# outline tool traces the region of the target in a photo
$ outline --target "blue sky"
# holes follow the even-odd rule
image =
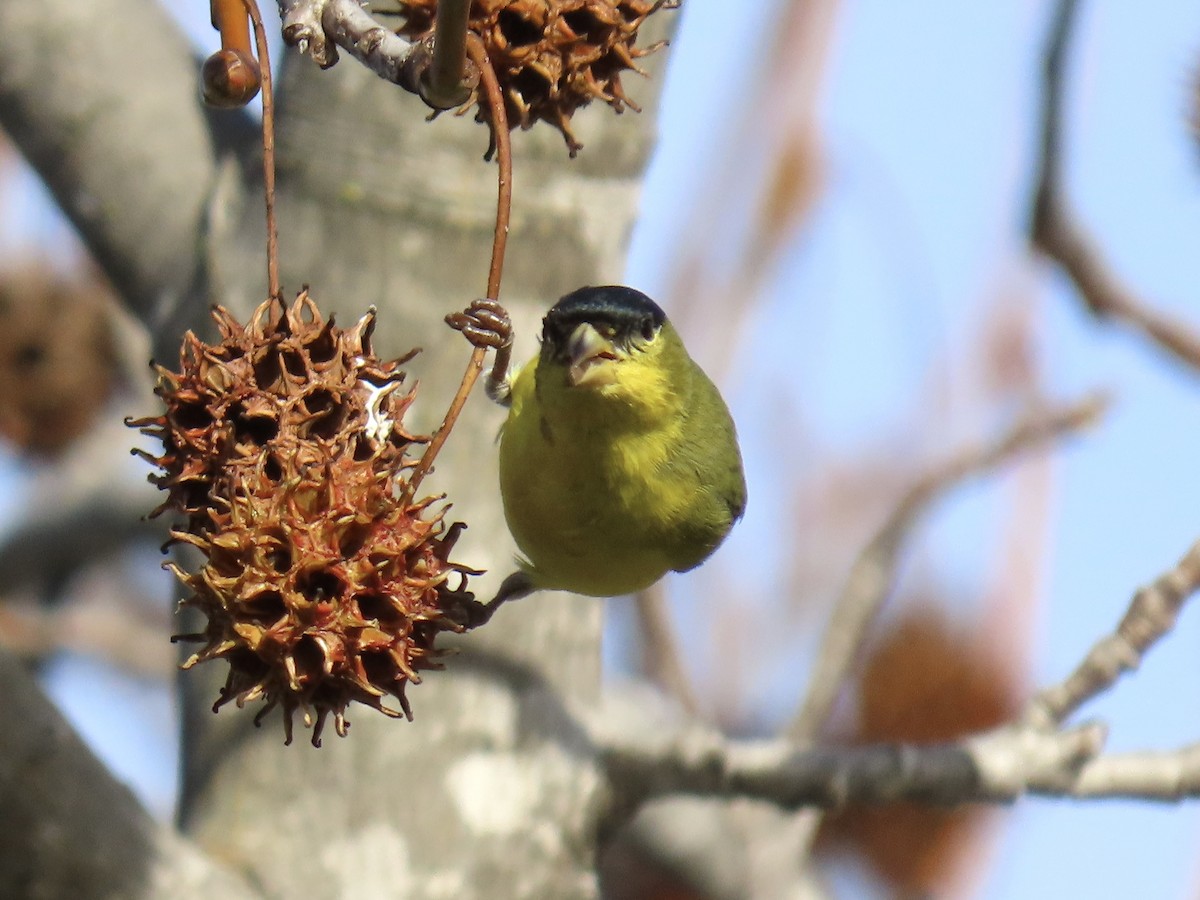
[[[773,326],[756,333],[758,357],[786,357],[789,309],[800,327],[822,327],[820,359],[793,360],[798,393],[832,444],[850,446],[895,421],[937,352],[963,338],[970,323],[1004,280],[1033,285],[1039,302],[1040,357],[1055,396],[1074,397],[1097,385],[1113,391],[1117,403],[1104,425],[1056,456],[1049,569],[1037,622],[1028,623],[1034,645],[1036,684],[1063,676],[1120,617],[1133,591],[1176,561],[1199,534],[1200,491],[1193,463],[1200,455],[1200,376],[1181,369],[1121,330],[1091,322],[1060,275],[1027,261],[1023,233],[1034,143],[1039,58],[1050,3],[952,3],[863,1],[842,4],[821,117],[830,177],[813,220],[788,251],[766,292]],[[1192,248],[1200,218],[1200,150],[1188,133],[1190,91],[1200,70],[1200,8],[1184,2],[1145,4],[1123,1],[1084,4],[1071,63],[1067,160],[1070,196],[1122,275],[1149,302],[1200,325],[1200,256]],[[1190,897],[1196,894],[1200,821],[1194,807],[1028,801],[1017,806],[1002,834],[982,895],[989,897]],[[693,188],[679,158],[713,158],[707,137],[713,110],[736,102],[737,59],[724,5],[691,3],[676,42],[663,119],[664,156],[652,169],[629,276],[633,284],[661,285],[659,266]],[[1139,673],[1083,713],[1110,720],[1112,749],[1172,748],[1200,738],[1196,710],[1200,616],[1192,609]],[[975,488],[946,504],[931,524],[926,549],[969,584],[988,561],[976,538],[997,504],[994,488]],[[742,433],[762,435],[765,412],[749,388],[732,395]],[[780,502],[752,464],[747,528],[755,530],[755,503],[771,509]],[[795,683],[777,687],[779,711],[791,705]]]

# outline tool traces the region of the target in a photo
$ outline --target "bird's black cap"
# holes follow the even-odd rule
[[[549,311],[543,321],[543,341],[553,347],[563,347],[576,327],[583,323],[611,325],[614,329],[616,339],[625,344],[632,338],[638,336],[648,339],[662,326],[666,319],[664,311],[646,295],[632,288],[616,285],[583,287],[563,296]]]

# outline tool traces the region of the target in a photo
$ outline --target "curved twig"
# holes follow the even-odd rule
[[[1079,0],[1059,0],[1043,57],[1043,89],[1040,122],[1040,150],[1029,227],[1030,244],[1057,263],[1071,280],[1088,309],[1098,319],[1114,319],[1142,335],[1192,369],[1200,369],[1200,336],[1191,327],[1148,306],[1112,269],[1097,242],[1076,217],[1066,197],[1062,178],[1063,128],[1063,97],[1065,89],[1066,57]]]
[[[498,167],[498,199],[492,253],[487,282],[487,297],[494,300],[499,298],[508,234],[512,195],[512,165],[511,144],[504,99],[495,73],[482,42],[475,34],[468,36],[467,51],[479,70],[491,110],[492,138],[497,151]],[[432,468],[433,463],[449,435],[463,408],[470,393],[482,370],[487,348],[478,345],[473,350],[459,387],[440,426],[433,436],[424,454],[414,470],[408,486],[409,495],[414,495],[420,483]]]
[[[855,561],[821,643],[808,694],[786,734],[796,741],[815,739],[831,712],[871,622],[892,590],[898,558],[915,524],[946,492],[971,477],[984,474],[1010,462],[1016,456],[1093,424],[1105,410],[1105,399],[1097,394],[1067,407],[1031,413],[993,443],[964,450],[934,468],[912,486]]]
[[[1058,726],[1084,704],[1112,686],[1121,675],[1138,667],[1150,649],[1173,628],[1186,601],[1200,589],[1200,542],[1196,542],[1187,552],[1176,566],[1136,592],[1125,614],[1113,633],[1100,640],[1089,652],[1087,656],[1063,682],[1041,691],[1030,701],[1025,720],[1040,727]]]
[[[241,0],[253,24],[262,80],[262,137],[265,201],[267,234],[266,247],[268,282],[268,296],[282,300],[278,259],[278,233],[275,208],[275,151],[273,86],[268,44],[262,18],[255,0]]]

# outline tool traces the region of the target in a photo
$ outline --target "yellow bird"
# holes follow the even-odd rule
[[[585,287],[566,295],[544,316],[540,351],[510,383],[506,373],[512,328],[501,306],[490,300],[477,301],[464,313],[447,319],[477,345],[497,347],[497,364],[488,383],[489,396],[511,407],[499,440],[500,486],[507,523],[523,555],[518,572],[506,579],[491,607],[538,589],[559,589],[598,597],[631,593],[653,584],[669,570],[683,572],[697,567],[715,551],[744,511],[746,493],[742,463],[731,416],[715,385],[690,357],[661,308],[642,292],[623,286]]]

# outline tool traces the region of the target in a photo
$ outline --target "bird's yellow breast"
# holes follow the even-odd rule
[[[528,560],[524,565],[538,587],[562,589],[601,597],[634,592],[658,580],[667,570],[691,568],[710,553],[733,522],[729,499],[712,495],[704,470],[705,442],[689,412],[691,371],[682,374],[651,365],[627,366],[618,385],[598,389],[570,388],[551,365],[539,375],[537,358],[524,368],[514,384],[512,408],[501,435],[500,478],[506,517],[517,544]],[[713,451],[733,456],[740,486],[740,462],[730,425],[713,440],[730,445]],[[712,391],[727,421],[728,415],[711,385],[697,368],[696,373]]]

